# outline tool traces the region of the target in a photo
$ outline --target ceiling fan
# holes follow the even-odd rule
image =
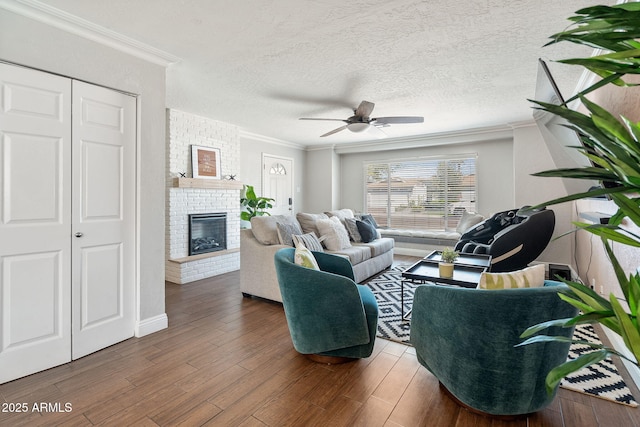
[[[386,127],[392,124],[423,123],[425,118],[417,116],[403,116],[385,117],[371,118],[370,116],[375,105],[374,103],[366,101],[362,101],[358,107],[354,110],[354,115],[346,119],[312,118],[300,118],[300,120],[341,121],[347,124],[321,135],[321,137],[325,137],[347,129],[353,132],[362,132],[368,129],[372,126],[379,127]]]

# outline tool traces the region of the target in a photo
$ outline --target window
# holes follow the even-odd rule
[[[476,156],[466,156],[459,158],[427,158],[412,160],[364,163],[366,208],[368,213],[372,214],[381,227],[401,229],[436,230],[446,230],[455,229],[463,211],[476,211]]]

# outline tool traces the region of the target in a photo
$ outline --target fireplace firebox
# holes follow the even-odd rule
[[[189,214],[189,256],[194,255],[224,250],[226,249],[227,232],[226,228],[226,213],[207,213],[203,214]]]

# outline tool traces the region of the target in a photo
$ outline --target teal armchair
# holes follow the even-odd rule
[[[321,271],[307,268],[294,264],[294,248],[286,248],[278,250],[274,257],[275,266],[282,297],[285,314],[294,347],[300,354],[311,355],[313,360],[332,363],[336,363],[370,356],[373,350],[377,328],[378,308],[374,294],[365,286],[356,284],[350,262],[343,257],[319,252],[313,252]]]
[[[545,377],[551,369],[566,361],[570,344],[553,342],[514,347],[524,341],[518,336],[530,326],[549,320],[572,317],[577,314],[577,310],[559,298],[558,292],[566,292],[569,287],[558,282],[545,281],[545,287],[501,290],[484,290],[432,285],[419,286],[415,292],[411,322],[411,342],[415,347],[418,361],[436,376],[442,387],[460,403],[472,411],[490,415],[511,416],[528,414],[542,409],[553,401],[557,388],[550,397],[545,390]],[[569,337],[573,335],[573,328],[554,327],[546,330],[545,334]]]

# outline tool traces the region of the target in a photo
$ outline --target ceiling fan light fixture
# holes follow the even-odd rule
[[[370,128],[370,124],[368,123],[361,122],[357,122],[355,123],[351,123],[347,125],[347,130],[348,128],[351,132],[358,133],[363,132]]]

